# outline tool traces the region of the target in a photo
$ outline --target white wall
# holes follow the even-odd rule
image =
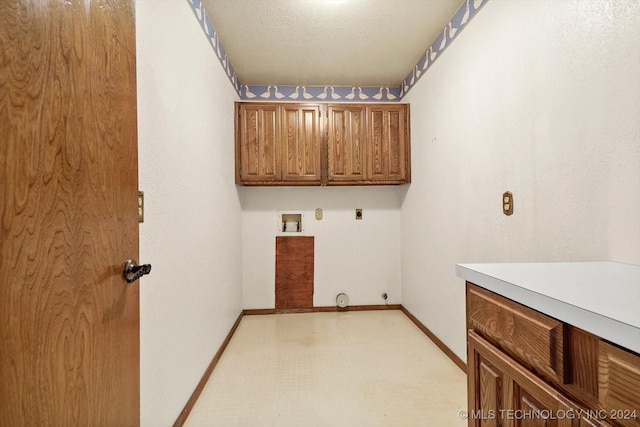
[[[233,103],[237,97],[190,8],[184,0],[137,0],[136,4],[140,186],[145,193],[145,222],[140,225],[140,261],[154,266],[151,275],[142,279],[141,288],[141,422],[143,426],[165,426],[173,424],[241,311],[241,212],[238,192],[234,183],[233,127]]]
[[[400,205],[406,186],[391,187],[323,187],[301,188],[284,187],[274,188],[244,188],[242,206],[243,270],[243,308],[273,308],[275,304],[275,238],[278,232],[278,211],[298,211],[304,214],[305,235],[314,236],[314,306],[336,306],[336,294],[343,292],[350,297],[350,305],[389,304],[400,304]],[[319,221],[315,219],[315,208],[323,208],[323,219]],[[363,219],[355,221],[355,208],[363,208]],[[389,293],[386,302],[380,297],[383,292]]]
[[[550,261],[607,259],[640,264],[640,81],[639,3],[635,1],[491,0],[403,101],[412,103],[412,185],[395,187],[305,188],[237,188],[233,183],[233,101],[238,99],[185,0],[140,0],[136,1],[140,186],[146,197],[145,223],[140,225],[140,261],[153,264],[153,272],[141,282],[141,422],[147,426],[173,424],[242,308],[274,307],[275,243],[278,210],[300,210],[305,214],[307,235],[315,235],[315,306],[332,306],[339,291],[348,293],[352,304],[382,304],[381,292],[389,293],[388,303],[402,303],[465,360],[464,283],[453,273],[456,262]],[[509,218],[501,214],[500,195],[507,189],[515,194],[515,214]],[[364,208],[364,221],[354,221],[354,208]],[[324,208],[324,219],[316,222],[313,210]]]
[[[640,20],[640,2],[615,0],[490,0],[404,100],[411,103],[413,180],[402,206],[402,303],[462,359],[466,361],[464,291],[464,281],[454,275],[455,263],[612,260],[640,264]],[[509,218],[501,213],[501,194],[506,190],[514,193],[515,211]]]

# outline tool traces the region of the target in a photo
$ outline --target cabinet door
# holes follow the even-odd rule
[[[505,407],[503,388],[506,381],[504,367],[494,362],[478,349],[476,344],[472,346],[472,337],[470,334],[469,339],[469,360],[468,383],[469,417],[469,426],[495,427],[503,424],[499,420],[502,411]]]
[[[599,347],[600,360],[599,367],[599,400],[609,417],[615,424],[626,427],[640,427],[640,357],[629,352],[602,341]]]
[[[569,427],[578,423],[575,417],[578,408],[556,390],[541,380],[474,332],[470,331],[468,335],[468,357],[469,369],[468,374],[469,426],[485,427],[492,426],[527,426]]]
[[[279,119],[278,106],[274,104],[267,104],[248,103],[244,104],[236,104],[236,182],[246,184],[268,183],[278,181],[281,177],[281,172],[279,164],[280,148]]]
[[[368,178],[375,181],[394,183],[410,182],[408,134],[408,105],[404,104],[398,105],[386,104],[367,107],[368,115],[368,143],[367,148]]]
[[[321,181],[321,159],[320,154],[321,144],[320,105],[285,104],[281,106],[282,136],[281,158],[282,162],[282,180],[286,182],[316,184]]]
[[[361,181],[365,179],[365,153],[366,135],[365,128],[366,116],[364,105],[328,105],[327,131],[328,159],[328,181],[337,183],[351,181]]]

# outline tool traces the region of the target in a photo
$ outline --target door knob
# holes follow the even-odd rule
[[[144,275],[149,274],[151,270],[151,265],[149,264],[137,265],[137,261],[130,259],[125,261],[123,269],[123,275],[127,282],[127,283],[131,283],[137,280]]]

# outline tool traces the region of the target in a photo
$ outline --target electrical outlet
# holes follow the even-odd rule
[[[323,209],[321,208],[317,208],[315,211],[315,219],[318,220],[322,220],[323,218]]]
[[[355,219],[358,220],[362,220],[363,218],[363,214],[362,209],[359,208],[355,210]]]
[[[514,207],[513,196],[511,192],[507,191],[508,192],[503,193],[502,198],[503,213],[508,216],[512,215],[513,213]]]

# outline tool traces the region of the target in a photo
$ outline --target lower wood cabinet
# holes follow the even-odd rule
[[[468,337],[469,388],[470,426],[500,426],[504,425],[521,426],[539,425],[544,426],[574,426],[580,408],[568,400],[558,391],[541,380],[528,370],[477,334],[471,330]]]
[[[617,415],[619,425],[627,427],[635,427],[640,426],[640,357],[605,342],[601,342],[599,348],[599,373],[598,388],[599,400],[603,407],[608,413]]]
[[[469,426],[555,426],[559,427],[586,426],[610,426],[603,413],[588,409],[568,399],[557,389],[543,381],[533,373],[471,330],[468,336],[469,390]]]
[[[469,327],[486,337],[494,341],[508,353],[522,360],[530,366],[540,375],[553,379],[562,379],[564,374],[564,336],[562,323],[504,298],[500,298],[494,294],[481,288],[474,286],[468,288],[467,295]]]
[[[570,426],[574,427],[601,426],[640,427],[640,355],[613,345],[593,335],[467,282],[468,371],[469,426]]]

